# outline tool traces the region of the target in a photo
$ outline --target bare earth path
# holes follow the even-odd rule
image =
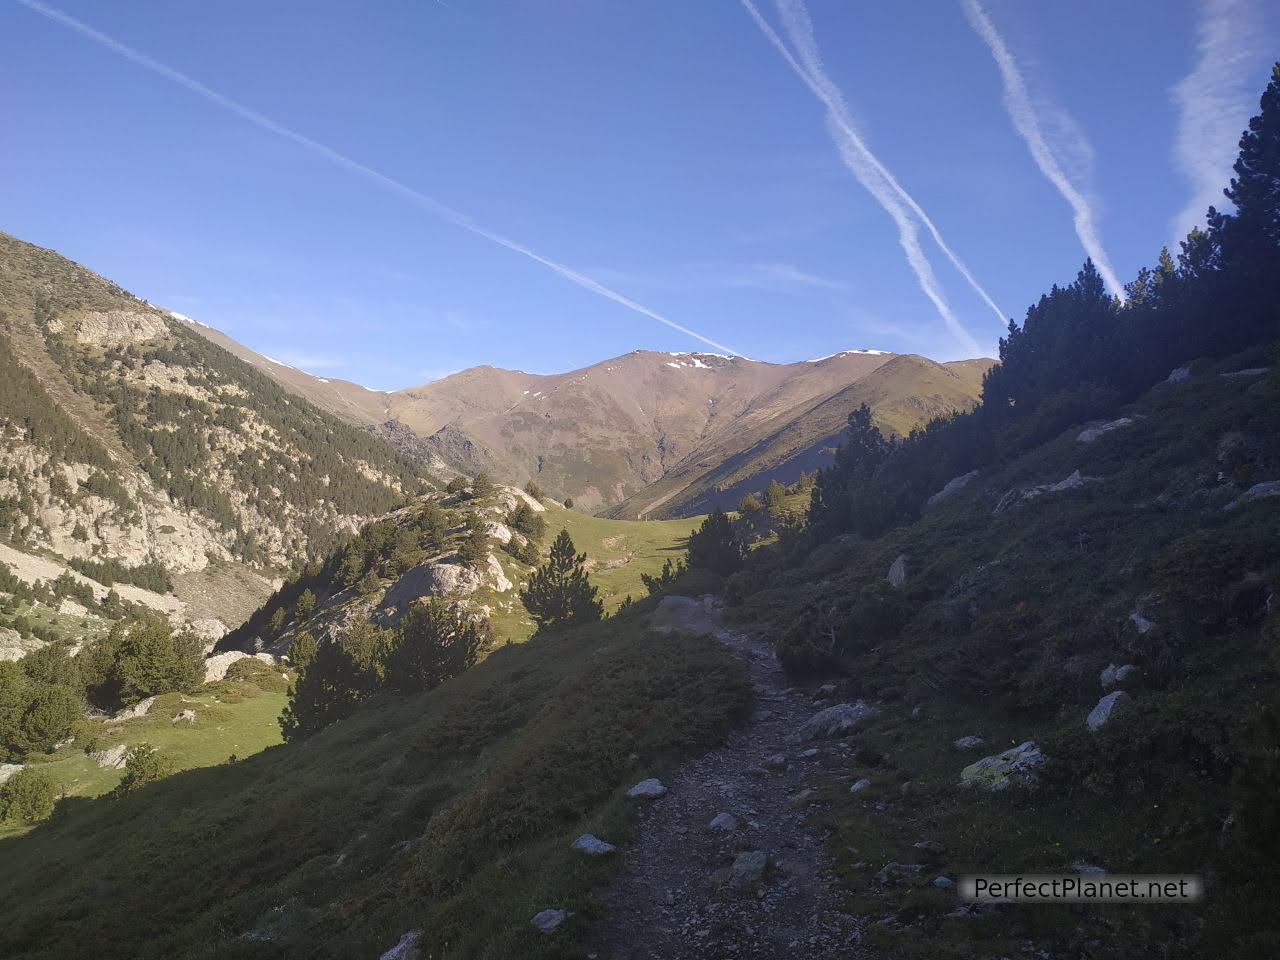
[[[621,876],[602,896],[607,919],[594,931],[588,955],[603,960],[776,960],[780,958],[831,960],[865,956],[860,946],[862,921],[844,912],[838,885],[829,872],[825,837],[806,827],[807,804],[800,795],[819,775],[824,754],[838,757],[849,748],[839,741],[792,742],[792,734],[824,704],[789,686],[768,641],[724,629],[712,600],[668,597],[655,617],[655,624],[695,634],[712,634],[749,663],[756,701],[752,718],[722,747],[683,766],[666,782],[669,792],[642,811],[639,841],[625,851]],[[769,866],[760,880],[735,886],[728,877],[736,856],[754,850],[768,855]],[[727,812],[737,820],[736,830],[709,826],[712,818]],[[769,759],[785,753],[785,769]]]

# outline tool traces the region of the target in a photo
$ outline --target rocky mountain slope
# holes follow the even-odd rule
[[[357,526],[425,489],[420,465],[409,462],[384,443],[305,402],[170,315],[54,253],[0,234],[0,538],[24,549],[50,551],[76,564],[108,563],[123,571],[151,563],[171,575],[203,570],[211,563],[290,564],[307,555],[320,555]]]
[[[471,473],[486,471],[518,485],[532,478],[559,497],[572,497],[579,507],[624,518],[684,516],[731,504],[746,491],[764,488],[769,480],[794,481],[801,471],[825,466],[850,410],[869,403],[881,428],[901,435],[937,416],[971,407],[980,393],[982,375],[992,362],[981,359],[940,364],[919,356],[855,349],[812,361],[778,365],[716,354],[637,351],[562,374],[542,375],[485,366],[471,368],[427,384],[391,392],[370,391],[346,381],[316,377],[249,350],[211,329],[190,320],[191,328],[231,350],[288,389],[390,441],[406,453],[453,464]]]

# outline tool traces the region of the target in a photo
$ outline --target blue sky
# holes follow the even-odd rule
[[[220,328],[253,348],[314,372],[390,389],[481,363],[552,373],[638,348],[691,351],[707,345],[652,315],[751,357],[782,362],[870,346],[948,359],[993,351],[1003,326],[987,299],[1014,318],[1054,282],[1070,281],[1090,248],[1103,251],[1122,284],[1182,232],[1227,177],[1237,135],[1255,108],[1280,38],[1280,13],[1261,0],[1049,4],[1019,0],[915,0],[891,4],[820,0],[754,0],[790,63],[739,0],[541,0],[335,3],[324,0],[187,4],[66,0],[52,7],[269,120],[256,122],[18,0],[0,0],[0,109],[7,148],[0,153],[0,228],[73,257],[143,297]],[[918,239],[918,255],[905,254],[893,209]],[[362,172],[288,136],[290,130],[365,168]],[[931,235],[923,214],[973,281],[968,281]]]

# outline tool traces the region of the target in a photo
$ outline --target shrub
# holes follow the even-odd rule
[[[112,672],[124,703],[168,692],[192,692],[202,684],[204,673],[202,640],[190,633],[175,633],[162,621],[156,620],[136,625],[120,639]]]
[[[722,576],[728,576],[740,568],[745,558],[745,548],[737,536],[727,515],[718,509],[705,519],[699,529],[690,536],[688,550],[688,564],[690,568],[700,568],[710,570]]]
[[[329,642],[319,647],[315,657],[290,688],[289,700],[279,720],[284,740],[290,741],[312,734],[353,713],[361,700],[371,693],[376,685],[341,643]]]
[[[143,743],[131,749],[127,757],[124,777],[114,790],[112,795],[120,797],[147,784],[164,778],[175,772],[176,766],[172,760],[151,745]]]
[[[51,777],[42,770],[28,767],[18,772],[0,787],[0,823],[30,823],[46,819],[52,814],[57,794],[57,789]]]

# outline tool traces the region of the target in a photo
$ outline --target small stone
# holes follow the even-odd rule
[[[1153,622],[1143,616],[1140,612],[1135,611],[1130,614],[1129,619],[1133,624],[1137,632],[1141,635],[1147,634],[1155,625]]]
[[[847,733],[865,720],[876,715],[879,711],[877,707],[862,700],[851,703],[837,704],[820,710],[796,731],[795,740],[812,740],[824,737],[835,737]]]
[[[729,870],[728,884],[731,888],[740,889],[755,884],[762,879],[768,864],[768,855],[762,851],[749,851],[738,854]]]
[[[914,883],[919,880],[925,868],[923,864],[903,864],[895,862],[889,862],[875,875],[875,881],[882,885],[894,885],[904,882]]]
[[[738,826],[738,821],[733,815],[727,812],[721,812],[710,821],[709,828],[731,832],[736,830]]]
[[[837,688],[835,684],[825,684],[819,687],[819,693],[830,696],[835,693]]]
[[[787,764],[787,758],[785,754],[780,753],[769,756],[763,761],[763,765],[766,769],[775,770],[781,770],[786,768]]]
[[[181,721],[185,721],[190,723],[194,723],[196,719],[196,715],[194,711],[190,709],[184,709],[170,719],[173,724]]]
[[[543,933],[549,935],[553,933],[570,915],[567,911],[560,909],[545,909],[534,916],[530,922]]]
[[[817,757],[820,751],[816,748],[810,748],[800,753],[800,757],[806,759],[811,759]]]
[[[381,955],[380,960],[421,960],[422,955],[417,943],[421,936],[421,931],[411,930],[404,934],[397,944]]]
[[[591,834],[583,834],[571,843],[571,848],[590,856],[604,856],[612,853],[617,849],[614,845],[599,839]]]
[[[812,789],[806,788],[789,798],[789,805],[793,808],[798,808],[807,804],[814,794]]]
[[[943,856],[946,852],[946,846],[939,842],[932,840],[924,840],[914,844],[914,848],[934,856]]]
[[[948,890],[955,888],[955,883],[948,877],[939,875],[932,881],[934,886],[940,889]]]
[[[868,778],[862,778],[853,783],[850,788],[850,793],[856,794],[865,790],[871,786],[872,781]]]
[[[954,748],[958,750],[964,750],[973,749],[985,745],[985,740],[982,736],[976,735],[969,735],[956,739],[953,743]]]
[[[657,778],[650,778],[637,783],[627,791],[627,797],[648,799],[661,797],[668,792],[666,787]]]
[[[1081,861],[1072,862],[1072,869],[1079,874],[1087,876],[1101,875],[1107,873],[1104,868]]]

